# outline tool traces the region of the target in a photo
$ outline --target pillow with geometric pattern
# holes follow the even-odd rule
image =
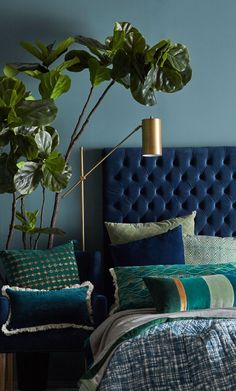
[[[8,250],[0,251],[0,260],[2,261],[6,274],[8,284],[12,286],[17,286],[25,288],[44,289],[59,289],[79,283],[78,267],[77,264],[74,251],[74,244],[72,240],[71,242],[50,249],[40,250],[23,249],[17,250]]]
[[[236,262],[236,237],[221,237],[201,235],[183,235],[185,258],[185,264],[208,264],[227,263]]]

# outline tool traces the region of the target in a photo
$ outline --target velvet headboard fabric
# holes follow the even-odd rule
[[[236,147],[198,147],[192,148],[163,148],[163,157],[142,157],[140,148],[121,148],[115,151],[103,164],[103,221],[120,222],[141,222],[156,221],[189,214],[192,210],[197,210],[196,225],[196,234],[223,236],[236,236]],[[107,249],[109,241],[107,233],[104,231],[105,243],[105,263],[109,268],[110,264],[109,256]],[[108,153],[109,149],[104,149],[103,154]]]

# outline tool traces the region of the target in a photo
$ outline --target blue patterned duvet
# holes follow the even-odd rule
[[[97,384],[87,382],[87,387],[80,390],[119,391],[186,391],[219,391],[236,391],[236,319],[219,319],[184,319],[178,320],[160,319],[149,322],[132,330],[121,338],[109,360],[101,378]],[[90,372],[94,380],[99,370],[99,363]]]

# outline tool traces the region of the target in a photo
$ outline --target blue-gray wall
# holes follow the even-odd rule
[[[118,85],[113,88],[89,125],[80,142],[85,148],[98,149],[107,146],[113,146],[145,117],[151,115],[161,117],[163,121],[163,144],[167,146],[234,145],[236,137],[235,130],[236,80],[235,68],[236,60],[235,26],[236,4],[235,0],[118,0],[42,0],[38,1],[22,0],[1,1],[0,45],[1,63],[15,61],[30,61],[30,57],[19,45],[19,41],[40,39],[48,43],[56,40],[60,40],[70,35],[81,34],[103,40],[112,30],[114,21],[130,21],[143,33],[150,45],[161,39],[170,37],[174,41],[186,44],[190,51],[193,74],[192,80],[185,89],[173,95],[161,94],[157,95],[158,103],[154,108],[146,108],[133,101],[128,91]],[[69,93],[58,100],[60,112],[55,123],[61,135],[62,153],[77,118],[89,88],[88,73],[72,74],[73,87]],[[87,180],[87,198],[89,203],[87,225],[88,244],[90,248],[101,248],[101,237],[98,233],[102,224],[100,206],[101,196],[99,172]],[[78,237],[80,232],[79,215],[79,193],[75,193],[64,201],[59,221],[59,225],[67,231],[67,238]],[[2,247],[6,237],[10,209],[9,196],[1,196],[0,238]],[[75,179],[79,169],[78,146],[73,155],[72,161]],[[40,197],[40,193],[28,201],[28,208],[36,208]],[[136,146],[141,143],[138,135],[129,140],[126,146]],[[97,153],[88,153],[91,163],[95,161]],[[14,246],[19,246],[19,239],[16,234]],[[51,206],[49,201],[47,216]],[[33,87],[29,80],[29,89]]]

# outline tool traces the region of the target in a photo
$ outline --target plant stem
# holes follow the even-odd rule
[[[10,244],[12,239],[14,228],[15,223],[16,209],[16,202],[17,204],[16,198],[16,194],[14,191],[12,194],[13,197],[12,200],[11,216],[11,220],[10,222],[8,235],[6,243],[6,249],[9,249]]]
[[[22,196],[20,197],[21,203],[21,213],[24,217],[25,215],[24,200],[24,196]],[[22,232],[22,236],[23,248],[25,249],[27,248],[26,241],[26,233],[24,232]]]
[[[76,135],[78,129],[80,125],[86,109],[91,98],[94,87],[92,86],[90,89],[87,99],[82,110],[80,115],[73,132],[71,137],[71,141],[68,147],[67,151],[65,155],[65,158],[66,162],[68,161],[71,153],[71,150],[73,147],[72,143],[74,138]]]
[[[29,246],[30,244],[30,249],[32,249],[33,248],[32,243],[33,245],[32,240],[32,235],[30,235]]]
[[[43,226],[43,220],[45,204],[46,197],[45,188],[46,187],[42,186],[42,202],[40,214],[40,230]],[[39,239],[41,235],[41,233],[39,232],[36,238],[34,245],[34,249],[37,249]]]
[[[70,146],[70,150],[68,154],[68,158],[69,158],[75,143],[76,143],[80,136],[81,136],[85,129],[88,124],[91,117],[98,107],[104,98],[107,93],[114,84],[115,82],[116,81],[112,80],[102,94],[92,109],[89,113],[86,119],[81,127],[79,131],[74,137],[71,141]]]
[[[99,106],[102,101],[110,89],[115,83],[113,79],[106,88],[93,107],[87,116],[78,133],[77,134],[77,130],[79,126],[76,125],[75,129],[73,132],[73,137],[71,137],[71,141],[65,156],[66,163],[67,163],[70,157],[70,156],[75,144],[84,131],[89,122],[89,121],[91,117]],[[61,199],[61,195],[60,193],[56,193],[55,195],[53,211],[51,221],[50,227],[54,229],[56,222],[57,218]],[[84,113],[90,99],[93,90],[91,87],[89,95],[80,115],[79,119],[77,123],[78,124],[80,124]],[[48,248],[51,248],[53,246],[54,236],[55,235],[51,234],[49,236],[48,244]]]

